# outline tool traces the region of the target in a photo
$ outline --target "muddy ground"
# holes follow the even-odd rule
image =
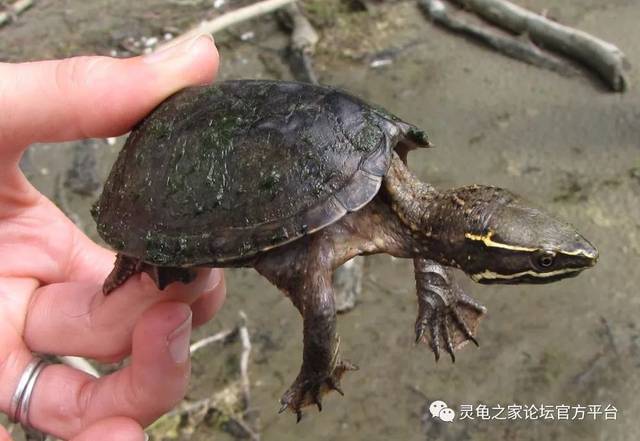
[[[514,61],[446,32],[425,21],[412,1],[385,2],[372,12],[352,12],[317,1],[311,2],[316,23],[325,27],[316,62],[321,82],[343,87],[425,128],[437,147],[410,156],[411,167],[422,178],[442,187],[481,183],[505,186],[572,223],[599,247],[601,257],[598,266],[573,279],[546,286],[481,287],[465,279],[465,286],[490,310],[479,331],[480,348],[466,346],[453,366],[446,358],[436,364],[427,348],[412,344],[416,306],[411,263],[382,256],[367,258],[364,294],[355,310],[339,318],[343,355],[362,367],[343,382],[346,397],[327,396],[322,415],[312,409],[297,426],[292,415],[277,415],[279,397],[297,374],[302,348],[300,318],[287,299],[252,271],[227,271],[229,299],[217,318],[194,335],[198,338],[236,325],[240,309],[248,314],[253,347],[250,369],[252,400],[250,406],[264,440],[315,439],[384,440],[623,440],[640,438],[640,375],[639,276],[640,244],[640,70],[631,67],[627,94],[611,94],[593,76],[564,77]],[[41,1],[12,24],[0,29],[0,60],[19,61],[94,53],[109,54],[123,38],[160,35],[175,28],[180,30],[215,12],[208,1],[179,6],[168,1]],[[96,235],[88,211],[119,147],[99,140],[76,144],[35,146],[23,166],[31,181],[66,210],[94,239]],[[620,45],[634,67],[640,59],[640,6],[636,0],[527,0],[520,3]],[[218,34],[222,59],[220,78],[291,78],[283,55],[288,37],[270,17]],[[612,404],[618,409],[617,420],[550,421],[542,420],[437,422],[425,416],[425,406],[433,399],[443,399],[457,412],[461,404],[511,405]],[[239,345],[234,343],[202,351],[195,356],[190,400],[204,398],[235,379]],[[211,415],[206,421],[179,434],[183,439],[233,439]],[[396,55],[390,65],[376,69],[369,67],[378,52],[390,49]],[[251,30],[256,36],[244,43],[238,37]],[[96,155],[86,155],[87,149],[95,149]]]

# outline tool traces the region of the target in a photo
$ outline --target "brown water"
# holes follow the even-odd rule
[[[300,317],[286,298],[252,271],[228,271],[228,301],[216,320],[195,333],[197,338],[237,324],[238,310],[247,312],[254,350],[251,358],[252,409],[258,415],[264,440],[314,439],[485,440],[618,440],[639,438],[640,346],[638,275],[640,248],[640,75],[635,68],[629,72],[630,90],[624,95],[608,93],[592,76],[566,78],[499,56],[469,41],[447,33],[425,21],[411,2],[392,2],[376,20],[347,17],[327,37],[316,58],[321,82],[344,87],[426,129],[437,148],[412,154],[409,165],[422,178],[442,188],[477,182],[504,186],[569,221],[598,246],[601,257],[597,266],[577,278],[550,285],[487,287],[465,281],[465,285],[490,311],[479,330],[480,349],[468,345],[458,355],[454,366],[445,357],[436,365],[427,348],[413,345],[413,323],[417,310],[410,262],[376,256],[368,259],[363,297],[355,310],[339,318],[343,354],[362,368],[344,380],[345,397],[327,396],[322,415],[313,410],[297,426],[292,415],[277,415],[279,397],[297,374],[302,348]],[[158,23],[183,25],[201,15],[204,7],[165,7],[165,2],[69,1],[41,3],[15,24],[0,31],[0,57],[17,60],[106,51],[119,36],[135,32],[157,32]],[[596,34],[619,45],[635,65],[640,57],[640,9],[636,0],[596,1],[529,0],[523,3],[537,11],[547,8],[553,18]],[[456,421],[448,425],[423,417],[430,400],[442,399],[457,411],[460,404],[510,405],[613,404],[618,408],[617,421],[494,421]],[[288,39],[268,20],[258,24],[243,24],[236,32],[256,31],[254,42],[243,43],[228,34],[221,35],[222,78],[290,76],[279,54]],[[95,237],[88,209],[95,196],[78,196],[63,185],[76,145],[34,147],[27,170],[34,184],[61,203]],[[195,358],[190,399],[204,398],[232,379],[239,347],[232,345],[200,352]],[[408,46],[389,66],[373,70],[361,52]],[[98,146],[98,176],[103,179],[118,147]],[[231,437],[204,424],[197,427],[192,440],[227,439]],[[107,4],[114,15],[96,14]],[[44,38],[43,28],[57,36]]]

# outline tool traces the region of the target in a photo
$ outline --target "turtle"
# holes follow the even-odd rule
[[[146,272],[161,290],[172,282],[190,283],[197,267],[252,267],[284,293],[302,315],[304,348],[300,373],[281,398],[281,411],[289,409],[300,419],[303,407],[314,405],[321,411],[323,395],[334,390],[342,394],[341,377],[358,366],[340,357],[332,283],[333,271],[355,256],[382,253],[413,260],[419,313],[415,322],[416,342],[425,342],[438,360],[443,349],[455,360],[454,351],[469,341],[476,343],[477,325],[487,309],[462,289],[454,271],[461,270],[478,283],[546,283],[577,275],[597,262],[599,251],[570,225],[533,206],[506,189],[480,184],[442,190],[420,180],[407,167],[408,152],[432,146],[424,130],[344,91],[330,87],[295,82],[264,80],[234,80],[183,89],[163,102],[133,129],[113,166],[102,193],[92,210],[99,234],[117,253],[114,268],[104,282],[103,293],[109,294],[134,275]]]

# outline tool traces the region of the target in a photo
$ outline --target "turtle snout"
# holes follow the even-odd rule
[[[589,246],[586,250],[585,253],[588,257],[590,261],[590,266],[594,266],[597,262],[599,257],[599,253],[597,249],[591,244],[587,242]]]
[[[575,254],[580,257],[583,262],[585,267],[590,267],[594,266],[597,262],[599,257],[599,253],[596,247],[586,239],[580,235],[576,233],[576,241]]]

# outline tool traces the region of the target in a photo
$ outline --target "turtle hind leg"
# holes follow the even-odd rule
[[[118,253],[116,259],[114,266],[111,272],[104,281],[102,290],[105,296],[109,294],[127,281],[132,276],[139,273],[144,272],[148,274],[154,282],[157,287],[162,290],[171,283],[176,281],[184,283],[189,283],[195,279],[196,275],[196,271],[192,268],[162,267],[151,265],[144,262],[139,259]]]
[[[340,382],[344,374],[349,371],[357,370],[356,366],[340,358],[339,349],[339,338],[336,331],[336,313],[330,272],[322,273],[311,265],[307,269],[305,278],[300,285],[291,287],[287,291],[291,299],[303,316],[303,326],[304,340],[303,360],[299,375],[283,395],[280,401],[282,406],[281,412],[287,409],[296,414],[299,422],[304,407],[314,405],[322,411],[322,397],[333,390],[343,395]]]
[[[478,344],[475,338],[479,322],[487,309],[464,292],[457,282],[452,271],[431,260],[416,258],[414,262],[419,310],[415,326],[416,336],[416,342],[424,341],[428,342],[438,362],[441,344],[455,362],[454,351],[468,341]]]
[[[282,412],[289,410],[300,420],[304,407],[315,406],[321,411],[323,396],[334,390],[342,394],[340,382],[345,373],[357,369],[355,365],[341,359],[339,351],[339,340],[336,327],[337,320],[332,279],[331,257],[333,244],[322,233],[311,238],[307,237],[261,255],[255,263],[255,269],[285,293],[303,317],[303,347],[302,365],[297,377],[283,395],[280,401]]]

